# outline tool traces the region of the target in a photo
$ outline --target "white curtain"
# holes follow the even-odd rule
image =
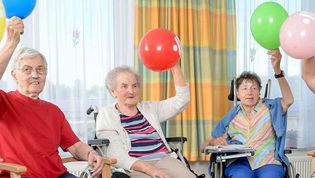
[[[313,129],[315,125],[315,96],[306,86],[301,78],[300,61],[287,56],[284,51],[281,50],[283,57],[282,64],[282,68],[293,92],[295,101],[288,112],[289,117],[288,119],[287,146],[292,147],[309,147],[315,145],[315,139],[310,138],[315,134],[315,129]],[[256,72],[261,77],[264,85],[270,78],[272,81],[271,94],[271,98],[282,96],[277,82],[274,78],[274,73],[269,58],[267,54],[267,50],[260,46],[254,39],[250,31],[250,17],[257,6],[268,1],[264,0],[247,1],[245,4],[243,0],[236,0],[237,8],[236,10],[237,16],[237,74],[247,70]],[[285,0],[280,0],[276,2],[280,4],[288,11],[289,15],[302,10],[302,9],[315,12],[315,4],[309,0],[299,1]]]
[[[73,129],[80,138],[84,141],[94,138],[94,123],[93,116],[87,116],[86,111],[91,104],[100,107],[111,103],[114,101],[105,88],[105,77],[108,71],[119,65],[126,65],[133,66],[134,4],[134,0],[95,0],[91,1],[85,0],[39,0],[35,8],[31,15],[24,20],[26,30],[18,47],[27,46],[40,50],[46,57],[48,62],[48,73],[46,86],[41,96],[42,99],[48,100],[59,106],[64,112]],[[0,87],[6,91],[15,90],[16,87],[10,76],[9,68],[5,74]]]

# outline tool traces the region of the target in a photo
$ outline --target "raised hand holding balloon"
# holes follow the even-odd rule
[[[251,32],[255,40],[263,47],[267,49],[275,49],[279,47],[280,45],[279,35],[281,26],[286,19],[287,19],[288,15],[287,11],[279,4],[274,2],[267,2],[258,6],[254,11],[251,17],[250,22],[250,26]]]
[[[6,17],[9,19],[14,16],[18,17],[22,19],[23,19],[30,15],[34,8],[36,4],[36,0],[2,0],[4,8],[5,8]]]
[[[145,66],[154,71],[161,72],[169,69],[176,65],[179,61],[181,53],[181,49],[180,42],[177,36],[172,32],[166,29],[158,28],[150,31],[145,34],[141,39],[139,44],[138,53],[140,58]]]

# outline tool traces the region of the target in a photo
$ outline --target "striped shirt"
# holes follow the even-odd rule
[[[261,101],[255,107],[253,111],[252,116],[247,116],[241,108],[238,113],[235,117],[231,122],[228,128],[228,134],[233,140],[237,140],[241,142],[246,146],[250,146],[256,150],[254,156],[248,158],[250,164],[252,169],[256,169],[263,166],[267,164],[282,164],[275,159],[275,133],[272,126],[271,118],[269,110]]]
[[[166,147],[155,129],[139,111],[136,115],[132,116],[128,116],[121,114],[120,113],[120,117],[122,125],[127,132],[131,142],[131,148],[129,152],[129,155],[133,157],[138,157],[139,159],[146,160],[153,160],[160,159],[164,157],[168,151]]]

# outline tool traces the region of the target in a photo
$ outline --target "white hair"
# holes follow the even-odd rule
[[[31,59],[39,56],[43,61],[45,65],[46,68],[48,64],[44,55],[38,51],[34,49],[26,47],[24,47],[18,50],[18,51],[14,53],[13,60],[12,70],[17,69],[20,67],[20,61],[24,59],[25,58],[29,58]]]
[[[110,93],[114,90],[117,85],[117,80],[118,76],[122,73],[128,73],[134,75],[136,79],[140,86],[141,80],[140,82],[140,77],[134,70],[127,66],[120,66],[118,67],[117,67],[108,72],[108,73],[105,80],[106,87]]]

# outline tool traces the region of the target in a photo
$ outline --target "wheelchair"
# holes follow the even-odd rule
[[[205,150],[205,154],[211,154],[209,166],[209,173],[210,177],[215,178],[224,178],[224,169],[234,160],[239,159],[237,158],[249,157],[254,155],[254,151],[252,148],[243,146],[243,148],[242,145],[239,147],[228,147],[208,146]],[[299,173],[296,173],[295,170],[294,166],[291,162],[287,165],[283,163],[283,166],[285,170],[285,178],[298,178],[300,177]],[[236,96],[236,86],[234,85],[235,81],[235,77],[231,82],[230,88],[230,92],[228,96],[228,100],[233,102],[235,107],[236,106],[238,99]],[[270,78],[265,85],[264,98],[269,98],[270,94],[271,82]],[[292,150],[286,149],[284,151],[285,154],[288,154],[292,153]]]
[[[183,145],[187,140],[187,138],[185,137],[167,137],[166,140],[168,143],[173,152],[175,152],[177,155],[177,159],[179,159],[197,178],[204,178],[207,176],[204,174],[199,175],[192,170],[187,159],[183,156],[182,149],[183,149]],[[102,151],[101,147],[106,148],[109,144],[109,140],[107,139],[97,139],[96,134],[94,140],[90,140],[89,139],[88,144],[96,150],[97,150],[98,153],[102,155],[106,155],[106,152]],[[96,124],[96,121],[98,113],[98,109],[97,107],[92,105],[86,110],[87,115],[89,115],[93,113],[93,117]],[[128,177],[122,177],[126,175],[124,173],[123,175],[118,172],[114,173],[112,178],[126,178]],[[116,177],[115,176],[116,173]]]

